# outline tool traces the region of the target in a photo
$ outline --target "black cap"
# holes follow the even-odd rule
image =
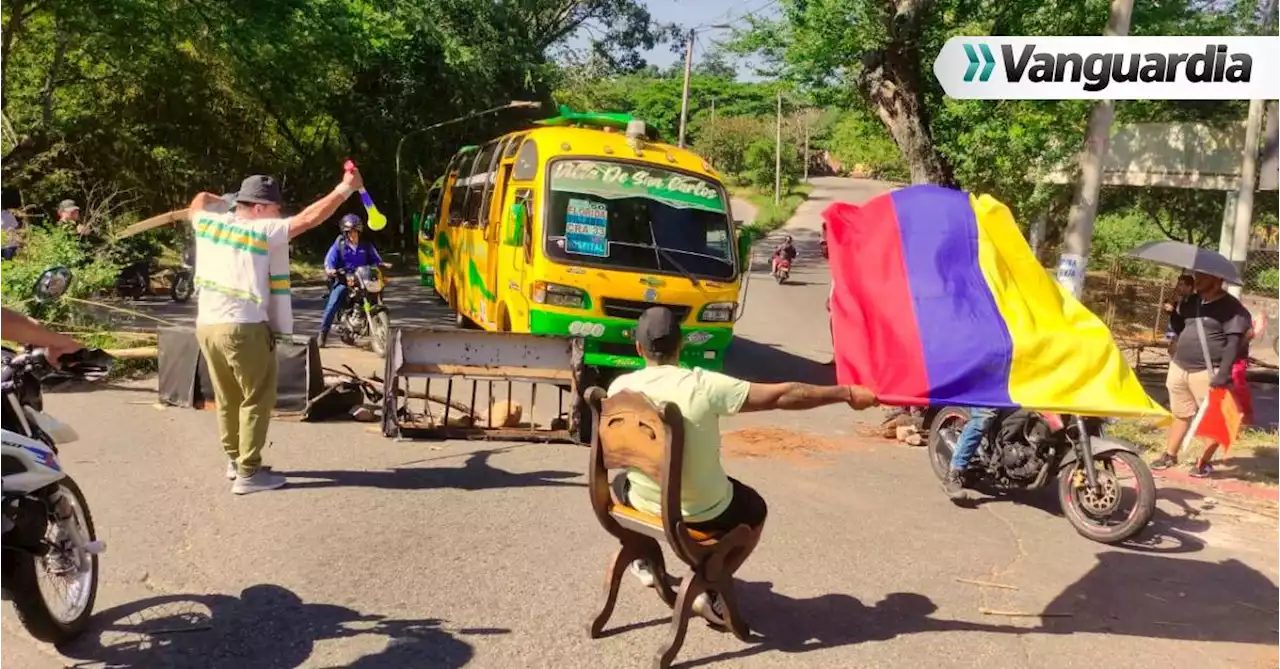
[[[675,353],[681,343],[681,333],[679,321],[670,309],[660,306],[654,306],[645,310],[638,319],[635,338],[644,352],[652,354],[665,355],[670,355]]]
[[[267,204],[282,205],[283,201],[279,185],[274,177],[263,175],[252,175],[243,180],[240,189],[235,195],[235,203]]]

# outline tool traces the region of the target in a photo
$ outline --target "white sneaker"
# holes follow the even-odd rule
[[[640,582],[645,587],[654,588],[656,584],[656,578],[649,564],[643,560],[634,560],[629,567],[630,571]]]
[[[227,480],[234,481],[238,475],[238,469],[235,461],[229,459],[225,473]],[[259,470],[269,470],[272,468],[268,465],[262,465]]]
[[[248,494],[280,488],[286,484],[285,477],[275,474],[268,469],[262,467],[254,475],[247,477],[237,477],[232,487],[232,493],[239,495]]]
[[[711,593],[704,592],[700,594],[695,598],[692,608],[694,612],[713,624],[721,626],[725,626],[726,622],[724,618],[723,605],[720,598]]]

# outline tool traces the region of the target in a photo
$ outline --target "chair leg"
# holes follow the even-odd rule
[[[660,545],[652,540],[651,563],[655,578],[655,589],[662,600],[668,607],[674,607],[677,595],[671,584],[665,564],[665,560]]]
[[[701,578],[693,574],[681,587],[673,609],[671,640],[668,645],[655,659],[655,666],[659,669],[668,669],[681,648],[683,644],[692,610],[694,599],[705,590],[705,586]]]
[[[629,564],[636,556],[634,550],[625,545],[616,552],[611,561],[609,569],[606,573],[605,584],[605,600],[602,608],[591,624],[589,630],[589,638],[599,638],[614,610],[621,581]]]
[[[711,588],[721,600],[724,609],[725,619],[728,629],[735,637],[744,642],[750,641],[751,631],[740,611],[736,594],[735,583],[732,576],[728,576],[720,583]]]

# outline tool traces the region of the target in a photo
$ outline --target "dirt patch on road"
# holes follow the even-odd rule
[[[830,440],[810,433],[773,427],[762,427],[758,428],[747,428],[726,433],[722,439],[722,451],[730,457],[753,459],[780,459],[799,464],[820,464],[824,454],[839,450],[839,446]]]

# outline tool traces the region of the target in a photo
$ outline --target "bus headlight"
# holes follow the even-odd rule
[[[590,308],[590,299],[585,292],[575,287],[541,281],[533,282],[531,297],[535,303],[562,307],[582,309]]]
[[[737,304],[733,302],[720,302],[718,303],[710,303],[704,306],[699,316],[699,321],[706,322],[729,322],[733,320],[736,310]]]

